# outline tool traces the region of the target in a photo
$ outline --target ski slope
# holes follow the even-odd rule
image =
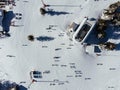
[[[11,37],[2,39],[0,41],[0,79],[3,79],[13,81],[24,86],[30,90],[87,90],[120,90],[120,76],[119,78],[120,72],[120,50],[114,51],[105,51],[101,56],[97,56],[93,54],[85,54],[83,47],[80,43],[75,43],[69,40],[68,36],[65,34],[66,26],[74,21],[78,22],[82,21],[85,16],[98,18],[102,11],[110,5],[119,0],[101,0],[97,1],[91,0],[44,0],[45,3],[51,5],[48,9],[53,9],[54,13],[49,13],[44,16],[41,15],[39,9],[43,6],[40,0],[16,0],[16,5],[13,9],[13,13],[22,13],[22,18],[19,20],[14,18],[15,24],[17,27],[10,26],[10,31]],[[38,81],[31,84],[32,81],[30,77],[30,71],[37,70],[42,72],[42,78]],[[40,41],[39,37],[42,36],[50,37],[54,38],[46,41]],[[32,42],[27,39],[27,35],[34,35],[37,39]],[[120,44],[120,39],[113,41]],[[43,73],[46,71],[50,71],[50,73]],[[51,30],[48,26],[52,26]]]

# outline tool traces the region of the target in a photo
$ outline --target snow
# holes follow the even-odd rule
[[[0,40],[0,79],[3,80],[3,79],[12,81],[22,85],[28,88],[29,86],[29,90],[67,90],[120,90],[120,76],[119,78],[120,72],[120,63],[119,58],[120,52],[119,50],[115,51],[104,51],[101,56],[97,56],[92,54],[85,54],[83,47],[80,43],[75,43],[69,40],[68,36],[65,34],[66,26],[74,21],[78,22],[78,23],[82,21],[85,16],[92,18],[98,18],[102,11],[106,8],[111,4],[119,0],[98,0],[100,1],[89,0],[44,0],[45,3],[51,5],[48,9],[52,9],[57,13],[51,14],[47,14],[44,16],[41,15],[39,10],[42,5],[41,0],[16,0],[16,6],[13,7],[13,13],[22,13],[22,19],[18,20],[14,18],[15,24],[19,26],[17,27],[10,26],[10,31],[11,37],[6,38]],[[32,81],[30,77],[30,71],[37,70],[41,72],[45,72],[46,70],[50,70],[50,73],[46,74],[42,74],[43,76],[40,82],[35,82],[31,83]],[[47,41],[41,41],[36,39],[32,42],[27,39],[27,35],[33,35],[36,37],[40,37],[45,36],[54,38],[53,40]],[[49,25],[53,25],[52,29],[46,29]],[[120,41],[119,39],[113,42],[119,43]],[[81,72],[77,74],[75,71]],[[65,14],[61,12],[67,12]],[[53,81],[57,79],[57,82]]]

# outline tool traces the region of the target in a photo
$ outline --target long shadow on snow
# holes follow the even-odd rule
[[[46,14],[53,16],[56,15],[62,15],[71,14],[71,13],[63,11],[55,11],[52,9],[48,9],[46,12]]]
[[[16,83],[13,83],[9,81],[4,81],[6,82],[0,83],[0,90],[9,90],[11,88],[16,86],[16,90],[27,90],[27,88],[21,85],[17,85]]]
[[[29,90],[27,88],[21,85],[19,85],[18,87],[17,85],[17,90]]]
[[[40,36],[36,38],[38,41],[43,41],[41,42],[45,41],[49,41],[54,40],[54,37],[44,36]]]
[[[14,15],[13,11],[7,11],[9,12],[4,12],[4,16],[2,22],[2,24],[3,30],[7,31],[11,30],[10,29],[11,20],[15,17],[15,13]]]
[[[96,37],[97,33],[95,29],[92,31],[85,41],[86,43],[91,44],[95,44],[104,43],[108,41],[108,39],[110,39],[119,40],[120,38],[120,27],[119,26],[113,27],[114,26],[110,26],[106,29],[108,30],[105,30],[106,34],[106,37],[103,39],[99,39]],[[120,50],[120,43],[116,43],[116,47],[115,50]]]
[[[120,43],[116,44],[116,46],[115,50],[120,50]]]
[[[107,31],[109,32],[107,32],[109,39],[116,39],[114,40],[120,39],[120,27],[116,27],[118,26],[114,27],[109,27]]]
[[[89,35],[88,36],[86,40],[85,39],[85,43],[92,44],[98,44],[102,43],[107,42],[108,38],[108,36],[106,36],[106,37],[102,39],[98,39],[97,37],[97,33],[96,29],[93,29]]]
[[[4,16],[0,15],[0,24],[2,27],[2,21],[3,17]],[[1,13],[3,13],[3,10],[0,10]]]
[[[102,39],[98,39],[97,36],[97,32],[94,28],[93,32],[92,30],[90,34],[85,41],[86,43],[91,44],[97,44],[104,43],[108,41],[108,39],[112,39],[116,40],[120,39],[120,27],[108,26],[109,27],[105,30],[106,34],[106,37]]]

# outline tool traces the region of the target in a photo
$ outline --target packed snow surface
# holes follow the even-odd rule
[[[104,51],[101,56],[97,56],[93,53],[85,54],[83,46],[79,43],[75,43],[69,40],[69,37],[65,33],[67,26],[74,21],[78,22],[78,23],[82,21],[84,17],[98,18],[101,13],[105,9],[111,4],[120,0],[62,0],[44,0],[44,2],[50,6],[45,8],[49,11],[44,16],[40,14],[40,8],[43,7],[41,0],[16,0],[16,5],[13,9],[13,13],[15,14],[15,18],[13,19],[15,26],[10,26],[10,31],[11,37],[1,38],[0,41],[0,79],[3,80],[3,79],[8,80],[15,82],[24,86],[30,90],[120,90],[120,53],[119,49],[112,51]],[[41,72],[42,78],[39,78],[33,83],[30,75],[30,72],[35,70]],[[34,35],[35,39],[33,42],[29,41],[27,37],[29,35]],[[120,46],[120,38],[112,40]]]

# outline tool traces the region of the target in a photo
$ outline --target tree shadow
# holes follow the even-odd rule
[[[119,12],[120,14],[120,6],[119,6],[116,11],[117,12]]]
[[[14,90],[10,88],[15,88],[15,90],[27,90],[27,88],[21,85],[17,85],[16,83],[8,81],[3,81],[5,82],[0,82],[0,90]]]
[[[46,41],[50,41],[56,39],[54,37],[44,36],[40,36],[35,38],[37,39],[37,40],[42,42]]]
[[[120,43],[117,43],[116,46],[115,50],[120,50]]]
[[[6,30],[4,31],[9,32],[10,28],[11,21],[15,16],[16,15],[12,12],[14,11],[10,11],[6,12],[4,10],[4,16],[2,20],[2,24],[3,30]]]
[[[105,38],[98,39],[97,36],[97,32],[95,27],[88,36],[86,40],[85,39],[85,43],[92,44],[98,44],[103,43],[107,41],[108,41],[109,36],[108,38],[107,34]]]
[[[118,26],[111,26],[109,25],[105,31],[106,35],[104,38],[100,39],[97,38],[97,32],[95,28],[94,28],[88,36],[86,40],[85,39],[85,43],[92,44],[98,44],[107,42],[109,39],[113,39],[116,40],[120,39],[120,27]]]
[[[0,16],[0,24],[2,27],[2,23],[3,15],[2,14]],[[3,10],[0,10],[0,13],[2,13],[3,13]]]
[[[27,88],[21,85],[18,85],[16,86],[17,90],[29,90]]]
[[[48,9],[47,11],[46,9],[46,14],[51,15],[49,16],[60,15],[73,14],[68,12],[62,11],[55,11],[52,9]]]
[[[111,27],[113,26],[109,27],[107,31],[109,32],[107,32],[109,39],[116,39],[114,40],[120,39],[120,27],[119,26]]]

